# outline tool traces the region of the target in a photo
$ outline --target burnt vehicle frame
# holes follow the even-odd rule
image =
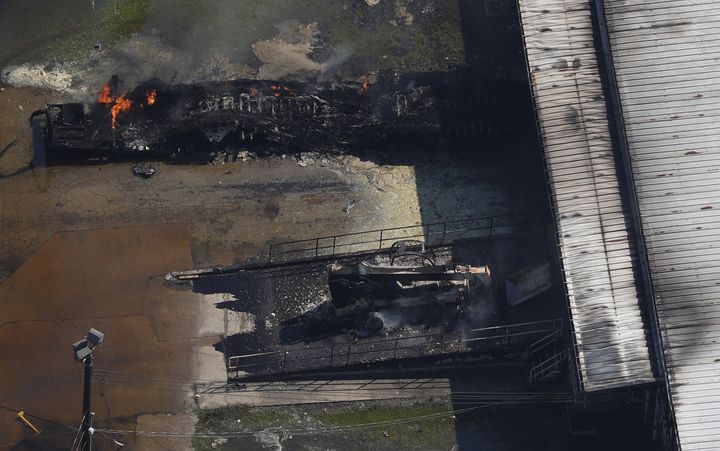
[[[241,149],[251,149],[269,153],[289,153],[307,151],[336,152],[352,152],[364,147],[401,146],[407,147],[434,146],[441,142],[458,142],[500,135],[513,131],[512,122],[494,110],[499,99],[490,93],[478,91],[464,73],[406,75],[399,79],[381,78],[375,83],[311,83],[240,79],[231,81],[171,85],[157,79],[148,80],[128,92],[121,90],[119,76],[113,76],[101,91],[95,102],[50,104],[32,114],[30,120],[34,130],[34,149],[33,162],[35,166],[88,161],[156,159],[178,162],[209,162],[223,154],[236,156]]]

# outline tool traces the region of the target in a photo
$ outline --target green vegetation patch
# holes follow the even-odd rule
[[[394,8],[394,2],[382,2],[378,6],[370,8],[360,1],[354,8],[347,7],[330,15],[320,24],[326,45],[350,48],[353,52],[353,58],[368,68],[390,68],[400,70],[444,70],[464,63],[464,46],[458,1],[441,0],[409,3],[408,10],[413,16],[412,24],[408,25],[398,22]]]
[[[429,402],[387,401],[344,403],[271,407],[254,407],[242,406],[203,410],[199,410],[196,433],[231,432],[252,433],[273,428],[286,431],[292,436],[292,445],[296,447],[305,444],[317,446],[325,445],[347,449],[446,449],[455,442],[454,420],[450,413],[452,406],[448,401]],[[249,433],[247,438],[231,440],[219,449],[235,449],[239,445],[244,449],[252,449],[253,437]],[[194,445],[197,450],[211,450],[215,439],[199,437],[194,439]]]
[[[113,45],[125,39],[142,28],[146,20],[149,8],[150,0],[114,0],[105,2],[97,1],[95,10],[85,19],[78,18],[76,23],[65,24],[65,30],[62,36],[52,41],[43,51],[44,56],[60,62],[74,61],[86,55],[92,50],[94,43],[99,41],[103,46]]]
[[[246,406],[239,406],[235,407],[226,407],[214,409],[203,409],[198,412],[198,421],[196,427],[196,433],[239,432],[254,432],[273,427],[293,427],[296,416],[290,410],[271,407],[267,408],[257,408]],[[212,449],[213,439],[200,437],[193,440],[194,448],[199,451]]]
[[[210,432],[230,430],[233,431],[255,431],[271,427],[285,426],[291,422],[295,416],[289,411],[285,409],[269,408],[257,408],[246,406],[240,406],[236,407],[226,407],[215,409],[204,409],[199,411],[198,416],[198,421],[196,430],[199,432]]]
[[[100,39],[110,43],[129,37],[133,33],[139,31],[143,25],[148,12],[149,0],[123,0],[115,3],[112,8],[106,8],[96,30]]]
[[[342,409],[330,409],[313,414],[314,417],[326,425],[354,428],[360,429],[350,429],[351,433],[361,435],[363,439],[371,443],[395,446],[399,449],[444,449],[448,443],[453,443],[454,437],[454,419],[448,414],[452,409],[451,403],[440,402],[405,405],[383,406],[370,406],[365,408],[349,407]],[[371,427],[366,425],[376,425]]]

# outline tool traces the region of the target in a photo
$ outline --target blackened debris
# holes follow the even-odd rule
[[[356,203],[356,201],[355,200],[351,200],[343,209],[342,211],[345,213],[350,213],[351,210],[355,207]]]
[[[46,115],[47,131],[47,158],[49,162],[71,159],[139,159],[158,158],[174,161],[214,161],[217,155],[229,149],[242,150],[256,148],[263,150],[292,149],[296,152],[344,151],[377,144],[433,145],[440,142],[459,141],[511,133],[517,122],[512,114],[498,114],[498,100],[490,93],[479,94],[469,75],[446,77],[439,75],[419,75],[411,80],[385,81],[360,89],[355,85],[244,80],[200,83],[189,85],[168,85],[159,80],[146,81],[130,92],[121,92],[116,76],[101,90],[95,103],[50,104],[33,115]]]
[[[139,162],[134,164],[132,169],[134,175],[144,178],[149,178],[155,175],[157,171],[155,167],[145,162]]]

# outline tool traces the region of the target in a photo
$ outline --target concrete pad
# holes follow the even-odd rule
[[[183,413],[175,414],[149,414],[137,416],[137,431],[161,431],[173,433],[186,433],[194,430],[195,418],[191,415]],[[170,450],[183,451],[192,449],[192,437],[168,437],[148,436],[138,435],[135,441],[136,449],[140,449],[146,451],[165,451]]]
[[[450,385],[447,379],[400,379],[384,380],[380,379],[362,380],[315,380],[303,381],[247,383],[243,387],[224,393],[200,393],[197,403],[200,408],[216,408],[241,405],[258,406],[287,405],[357,401],[388,399],[423,399],[450,395]]]

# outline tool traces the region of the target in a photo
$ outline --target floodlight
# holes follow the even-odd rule
[[[75,343],[73,343],[72,348],[73,346],[73,351],[76,353],[83,348],[89,347],[88,346],[88,342],[85,338]]]
[[[73,344],[74,357],[76,361],[80,362],[90,355],[92,353],[92,349],[88,347],[88,342],[85,338]]]
[[[87,338],[88,343],[89,341],[90,347],[93,347],[101,345],[103,341],[104,335],[103,333],[93,328],[91,328],[88,333]]]

